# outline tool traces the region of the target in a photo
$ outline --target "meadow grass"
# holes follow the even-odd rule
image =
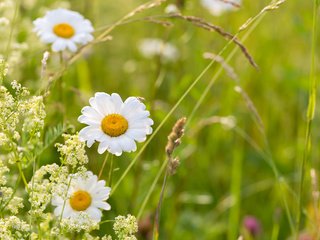
[[[100,226],[93,235],[114,234],[112,228],[116,216],[130,214],[136,216],[142,230],[136,235],[138,239],[270,239],[301,239],[301,234],[307,234],[312,239],[319,239],[318,199],[319,113],[316,107],[317,95],[317,41],[318,37],[317,20],[319,4],[317,0],[301,3],[294,1],[244,1],[240,9],[217,17],[212,16],[198,1],[167,1],[163,0],[145,1],[81,1],[32,0],[26,1],[15,1],[10,16],[10,25],[0,40],[2,57],[9,65],[8,73],[0,83],[9,89],[10,83],[15,79],[30,89],[32,95],[43,95],[47,114],[41,138],[45,143],[38,153],[30,154],[30,164],[25,166],[19,161],[10,167],[11,180],[18,179],[9,185],[15,190],[7,203],[0,202],[1,219],[9,214],[4,210],[15,195],[23,197],[26,207],[30,206],[26,192],[33,196],[34,181],[32,177],[41,166],[51,163],[59,163],[59,155],[53,144],[63,142],[62,133],[79,131],[84,126],[77,121],[82,107],[88,105],[88,100],[96,92],[119,93],[124,99],[130,96],[141,97],[149,110],[154,121],[153,132],[144,143],[139,144],[136,153],[124,153],[119,158],[108,154],[98,155],[96,143],[92,148],[86,148],[89,159],[87,168],[106,181],[111,188],[109,202],[112,207],[111,211],[105,211]],[[82,47],[75,53],[52,53],[49,46],[43,45],[32,31],[32,20],[43,15],[46,10],[53,9],[59,6],[66,6],[82,14],[93,22],[95,40]],[[139,44],[143,38],[158,38],[175,45],[179,53],[176,61],[164,61],[160,56],[146,60],[139,51]],[[181,145],[169,157],[165,150],[168,135],[177,120],[183,117],[187,119]],[[260,225],[258,235],[251,234],[245,223],[246,216],[254,216]],[[179,157],[180,164],[175,174],[169,177],[168,167],[174,156]],[[170,2],[180,6],[180,13],[165,14],[164,9]],[[30,225],[40,226],[39,220],[31,215],[27,220]],[[5,148],[0,146],[2,159],[6,162],[7,153]],[[74,233],[69,239],[81,239],[84,235]],[[29,47],[20,51],[16,44],[24,43]],[[54,211],[50,205],[46,210]],[[27,209],[22,209],[22,215],[26,213]]]

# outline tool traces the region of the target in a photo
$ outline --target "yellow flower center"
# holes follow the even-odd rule
[[[56,25],[53,27],[53,32],[58,36],[64,38],[71,38],[74,34],[75,33],[74,28],[69,24],[65,23],[61,23]]]
[[[92,199],[89,193],[85,191],[80,190],[74,193],[73,194],[70,199],[70,204],[73,209],[77,211],[83,211],[87,209],[91,204]]]
[[[104,133],[112,137],[117,137],[123,134],[127,131],[128,127],[128,122],[124,117],[119,114],[111,114],[104,117],[104,118],[101,123],[101,127]]]

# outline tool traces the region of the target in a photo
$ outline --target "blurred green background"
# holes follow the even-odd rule
[[[293,194],[287,189],[279,191],[272,170],[255,146],[270,152],[281,174],[292,189],[297,192],[297,175],[304,148],[304,144],[311,52],[312,18],[312,1],[287,1],[277,10],[268,12],[244,44],[260,68],[255,70],[239,50],[229,63],[239,78],[239,84],[251,99],[260,115],[265,128],[265,136],[261,133],[244,98],[234,90],[235,82],[223,71],[198,110],[187,126],[182,144],[175,153],[182,162],[176,174],[169,178],[161,213],[160,228],[160,239],[235,239],[244,232],[243,220],[246,215],[256,216],[261,225],[261,232],[255,239],[268,239],[279,230],[278,239],[287,239],[291,234],[281,196],[288,198],[291,214],[296,215],[296,202]],[[130,96],[142,96],[154,119],[156,128],[177,101],[210,61],[202,57],[205,52],[218,53],[227,42],[219,34],[201,29],[182,19],[162,19],[171,22],[173,26],[167,27],[152,22],[138,21],[120,26],[111,32],[112,40],[98,44],[88,50],[62,77],[63,100],[59,102],[59,85],[55,85],[46,103],[48,116],[46,122],[49,127],[59,123],[63,114],[64,121],[74,124],[79,131],[83,126],[77,122],[81,108],[88,104],[88,99],[98,91],[119,93],[124,99]],[[20,71],[12,71],[7,80],[7,84],[13,79],[17,79],[36,93],[49,79],[39,79],[43,52],[50,46],[41,45],[35,34],[30,32],[31,21],[41,16],[49,9],[64,6],[79,12],[92,21],[96,29],[112,24],[144,1],[122,0],[114,1],[92,0],[55,1],[51,0],[21,1],[14,34],[17,41],[26,42],[30,45],[19,61]],[[168,136],[175,121],[182,116],[188,117],[220,64],[215,63],[177,109],[151,143],[109,201],[113,210],[104,213],[104,219],[111,219],[120,214],[137,214],[148,190],[166,156],[164,150]],[[238,11],[226,13],[218,17],[213,16],[196,0],[186,0],[180,10],[185,15],[197,16],[234,34],[247,19],[256,15],[269,1],[254,1],[244,0],[242,6]],[[158,38],[175,45],[179,52],[179,58],[172,62],[161,62],[159,58],[147,59],[142,56],[138,47],[140,41],[145,38]],[[162,177],[148,203],[142,218],[147,232],[158,202],[162,181]],[[312,134],[314,143],[311,156],[313,166],[319,165],[319,109],[317,111]],[[115,159],[116,172],[112,181],[116,182],[135,155],[126,153]],[[90,159],[89,169],[97,174],[105,156],[97,155],[96,145],[87,151]],[[131,18],[138,19],[148,16],[165,15],[164,10],[170,2],[176,5],[177,1],[168,1],[159,7],[147,10]],[[202,124],[204,120],[214,116],[223,117],[234,121],[235,125],[232,129],[220,123]],[[43,164],[57,161],[59,156],[53,146],[40,157]],[[48,73],[59,70],[59,54],[51,54],[48,64]],[[308,225],[307,217],[303,215],[303,229],[312,234],[313,228]],[[303,204],[308,208],[311,191],[307,189]],[[160,73],[163,78],[161,86],[155,90],[155,83]],[[109,232],[112,226],[107,223],[101,226],[102,232]],[[235,47],[231,44],[223,58]]]

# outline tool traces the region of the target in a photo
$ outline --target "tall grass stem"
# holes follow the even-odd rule
[[[311,133],[315,110],[316,106],[317,90],[317,85],[318,85],[316,77],[316,65],[315,67],[316,61],[316,53],[317,27],[318,9],[319,5],[318,0],[314,0],[313,10],[312,33],[311,61],[310,68],[310,72],[309,79],[310,83],[309,92],[309,99],[307,111],[307,122],[305,138],[305,145],[303,153],[303,156],[299,170],[300,170],[300,176],[298,198],[297,214],[296,223],[296,232],[297,234],[296,239],[298,239],[298,234],[300,227],[302,206],[303,196],[303,189],[305,182],[305,174],[307,170],[307,163],[309,163],[312,145]]]

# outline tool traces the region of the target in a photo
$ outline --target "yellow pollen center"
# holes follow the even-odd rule
[[[117,137],[123,134],[127,131],[128,127],[128,122],[124,117],[119,114],[111,114],[104,117],[104,118],[101,123],[101,127],[104,133],[112,137]]]
[[[74,28],[70,25],[66,23],[62,23],[55,25],[53,28],[53,32],[58,36],[64,38],[71,38],[74,34],[75,33]]]
[[[85,191],[80,190],[74,193],[73,194],[70,199],[70,204],[73,209],[77,211],[83,211],[87,209],[91,204],[92,199],[89,193]]]

